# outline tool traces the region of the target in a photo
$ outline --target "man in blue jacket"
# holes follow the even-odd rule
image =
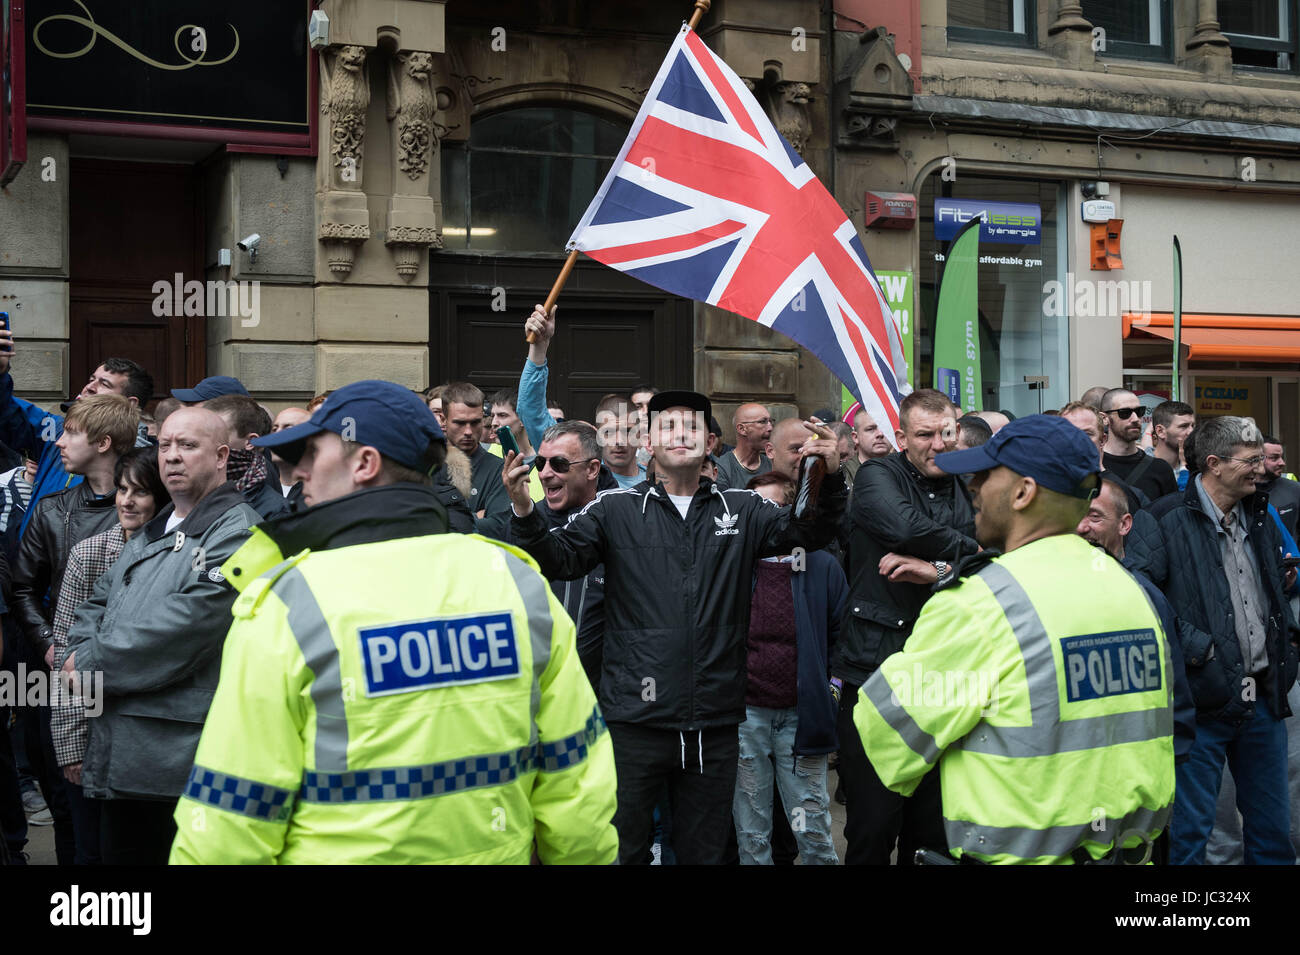
[[[1280,535],[1268,512],[1267,495],[1254,489],[1263,472],[1262,436],[1252,419],[1223,415],[1197,428],[1194,454],[1199,472],[1182,492],[1161,497],[1150,509],[1161,531],[1154,547],[1145,538],[1132,544],[1133,565],[1144,568],[1175,609],[1189,683],[1197,709],[1196,738],[1187,761],[1178,767],[1177,794],[1170,832],[1172,864],[1203,864],[1226,759],[1237,787],[1237,805],[1242,814],[1246,864],[1294,864],[1287,785],[1287,694],[1297,675],[1297,626],[1283,592],[1292,580],[1282,566]]]
[[[24,530],[40,499],[46,495],[75,486],[83,481],[81,476],[67,474],[56,443],[63,433],[63,418],[14,395],[10,366],[14,351],[12,331],[0,328],[0,441],[17,451],[24,451],[39,462],[31,497],[20,531]],[[154,384],[151,376],[137,362],[122,358],[107,358],[97,367],[86,384],[74,400],[96,394],[111,393],[123,395],[140,408],[152,397]],[[136,446],[147,443],[147,439],[139,439]]]

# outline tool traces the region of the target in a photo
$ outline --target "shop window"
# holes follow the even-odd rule
[[[442,159],[443,238],[445,250],[524,252],[561,254],[572,231],[602,183],[627,134],[628,126],[592,113],[563,107],[526,107],[474,118],[468,143],[443,143]]]
[[[1230,41],[1233,63],[1239,67],[1295,72],[1297,63],[1296,0],[1218,0],[1218,15],[1221,30]]]
[[[1082,0],[1083,16],[1096,28],[1105,32],[1095,35],[1095,44],[1099,56],[1171,60],[1169,0]]]
[[[916,387],[936,387],[935,348],[938,285],[954,226],[985,209],[991,214],[988,221],[1005,223],[989,241],[980,238],[977,311],[981,389],[978,405],[987,410],[1007,409],[1018,416],[1059,408],[1069,400],[1069,316],[1077,311],[1073,287],[1067,294],[1062,286],[1076,284],[1065,273],[1065,230],[1058,226],[1058,210],[1064,208],[1064,191],[1060,182],[965,176],[954,182],[945,182],[940,170],[926,180],[920,200],[921,221],[919,279],[920,305]]]
[[[1030,46],[1036,46],[1035,5],[1027,0],[948,0],[948,35],[950,39],[962,41]]]

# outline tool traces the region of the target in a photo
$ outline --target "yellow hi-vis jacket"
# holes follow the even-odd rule
[[[298,553],[285,561],[271,537],[258,528],[222,569],[240,591],[224,650],[220,679],[179,808],[171,863],[529,863],[534,846],[544,863],[611,863],[618,853],[614,826],[616,779],[611,739],[576,653],[574,625],[526,553],[476,535],[438,534]]]
[[[945,829],[950,852],[992,863],[1070,863],[1071,852],[1082,845],[1096,859],[1117,843],[1130,848],[1163,830],[1171,811],[1175,782],[1172,730],[1172,681],[1164,631],[1143,590],[1118,563],[1074,534],[1042,538],[995,559],[955,585],[937,591],[925,605],[903,651],[890,656],[862,688],[853,715],[868,757],[885,786],[908,796],[937,761],[939,767]]]

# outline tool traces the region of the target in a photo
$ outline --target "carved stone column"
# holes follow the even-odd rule
[[[1231,76],[1232,66],[1229,40],[1221,33],[1217,15],[1217,0],[1198,0],[1198,15],[1194,33],[1186,45],[1187,57],[1184,65],[1199,69],[1208,76],[1218,79],[1225,79]]]
[[[414,51],[391,56],[388,63],[388,100],[387,113],[392,139],[393,175],[393,193],[389,200],[385,241],[393,256],[396,270],[404,281],[411,282],[430,248],[441,248],[435,201],[430,194],[431,166],[435,159],[438,141],[435,117],[438,105],[432,81],[433,53]]]
[[[370,99],[369,79],[366,67],[367,49],[357,44],[326,50],[321,57],[323,95],[321,106],[329,144],[327,183],[321,211],[318,237],[325,247],[330,270],[342,279],[351,272],[357,245],[370,238],[369,215],[363,184],[363,153],[367,111]]]
[[[766,86],[760,101],[778,131],[802,157],[805,153],[812,130],[811,104],[813,97],[811,85],[803,82],[782,80]]]
[[[1048,27],[1048,50],[1055,56],[1063,60],[1072,67],[1089,67],[1095,64],[1096,57],[1093,45],[1093,25],[1082,16],[1082,4],[1077,0],[1059,0],[1057,19]]]

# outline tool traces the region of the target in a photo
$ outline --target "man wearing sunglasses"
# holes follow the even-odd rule
[[[596,498],[598,491],[617,489],[619,485],[607,467],[603,467],[596,429],[584,421],[567,421],[555,425],[545,431],[533,462],[534,472],[540,477],[545,499],[534,504],[549,529],[554,533]],[[593,690],[598,688],[605,626],[603,565],[597,565],[581,578],[571,580],[551,579],[551,589],[575,622],[578,654]],[[507,543],[517,543],[507,532]]]
[[[1101,408],[1107,419],[1109,433],[1103,449],[1103,468],[1142,492],[1152,501],[1178,491],[1178,483],[1173,470],[1167,462],[1144,452],[1139,446],[1143,431],[1143,408],[1134,392],[1117,388],[1108,391],[1103,395]]]

